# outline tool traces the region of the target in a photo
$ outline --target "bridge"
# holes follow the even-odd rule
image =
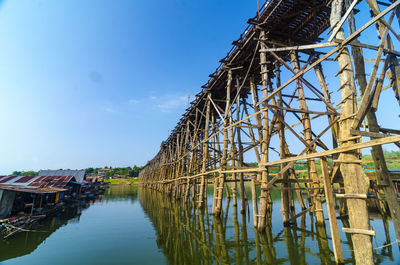
[[[354,256],[357,264],[373,264],[373,252],[371,239],[376,233],[370,228],[367,209],[368,189],[374,187],[383,193],[395,227],[397,240],[400,240],[400,207],[390,173],[385,162],[382,145],[389,144],[400,146],[400,129],[391,128],[389,120],[398,119],[399,109],[383,113],[384,105],[391,104],[397,108],[400,103],[400,67],[398,62],[400,37],[397,29],[400,24],[400,1],[352,0],[272,0],[264,3],[255,17],[249,19],[247,27],[224,58],[220,60],[219,66],[199,92],[155,157],[148,162],[139,175],[142,186],[166,193],[183,204],[192,203],[201,211],[207,203],[206,191],[209,184],[213,185],[212,215],[221,217],[223,194],[233,197],[233,206],[240,204],[240,212],[245,215],[247,202],[251,197],[254,226],[263,234],[271,217],[272,202],[270,192],[277,189],[281,191],[281,206],[284,225],[289,226],[300,216],[311,212],[317,225],[325,225],[323,204],[325,202],[336,263],[343,263],[343,258],[334,200],[340,201],[340,214],[349,218],[349,226],[342,230],[351,237],[354,248]],[[371,186],[362,166],[362,150],[370,150],[376,170],[376,182]],[[297,196],[302,208],[301,212],[295,213],[294,201]],[[251,194],[246,193],[245,185],[251,185]]]

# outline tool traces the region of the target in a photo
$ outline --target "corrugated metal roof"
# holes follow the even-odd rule
[[[38,176],[2,176],[0,179],[0,185],[10,185],[23,186],[27,186],[32,183],[37,179],[40,177]]]
[[[68,190],[64,188],[63,189],[53,188],[41,188],[26,186],[5,185],[4,185],[0,185],[0,189],[4,190],[8,190],[13,191],[30,193],[39,194],[55,193],[58,192],[64,191]]]
[[[10,190],[23,192],[36,193],[53,193],[67,190],[65,188],[69,181],[75,180],[75,176],[0,176],[0,189],[6,190]]]
[[[39,172],[39,176],[71,176],[75,177],[76,181],[81,182],[85,179],[85,170],[42,170]]]
[[[43,188],[64,188],[68,183],[70,181],[73,179],[77,179],[73,176],[41,176],[30,184],[29,186]]]

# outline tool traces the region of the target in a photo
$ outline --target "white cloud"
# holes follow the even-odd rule
[[[113,108],[111,107],[108,107],[104,108],[104,111],[111,113],[115,113],[117,111]]]
[[[138,103],[139,103],[139,101],[135,99],[130,99],[129,98],[128,103],[134,105]]]
[[[187,106],[188,100],[188,96],[166,96],[162,104],[158,104],[157,106],[160,110],[162,112],[169,112],[175,109],[180,108]]]
[[[149,98],[152,100],[156,100],[158,98],[155,96],[150,96]]]

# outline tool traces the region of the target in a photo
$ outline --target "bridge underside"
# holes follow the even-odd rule
[[[399,119],[400,87],[399,45],[400,1],[385,2],[372,0],[325,0],[303,1],[273,0],[264,4],[257,16],[248,20],[249,25],[225,57],[192,103],[158,153],[145,167],[140,174],[140,181],[144,186],[166,192],[183,203],[196,203],[200,210],[206,203],[206,188],[208,184],[214,185],[214,192],[212,213],[217,216],[221,215],[223,193],[228,193],[233,199],[233,206],[240,199],[241,212],[245,214],[247,197],[252,198],[254,225],[260,232],[266,230],[272,206],[269,190],[280,189],[284,225],[290,225],[298,217],[308,212],[314,215],[318,225],[325,225],[322,203],[326,203],[336,263],[343,261],[334,203],[335,197],[341,199],[340,215],[348,214],[350,226],[342,231],[351,235],[357,264],[373,264],[373,251],[371,241],[374,231],[370,229],[367,207],[367,193],[371,186],[383,191],[395,227],[397,239],[400,240],[400,209],[392,180],[383,155],[382,144],[400,145],[400,130],[393,128],[393,120]],[[362,150],[371,152],[377,175],[376,180],[371,184],[362,167]],[[295,196],[303,208],[299,214],[294,211]],[[245,181],[251,184],[251,196],[245,193]]]

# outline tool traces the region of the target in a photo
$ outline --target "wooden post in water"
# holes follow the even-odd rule
[[[348,49],[345,46],[338,55],[339,69],[341,70],[340,77],[340,82],[342,98],[341,113],[341,121],[339,127],[339,138],[342,146],[348,146],[355,143],[350,132],[352,123],[354,119],[354,113],[357,108],[357,98],[354,80],[354,74],[351,60]],[[345,187],[345,192],[350,196],[353,194],[366,194],[368,189],[369,184],[360,164],[354,161],[359,161],[359,155],[355,150],[350,152],[344,152],[340,154],[339,159],[344,162],[340,164],[340,169],[342,174]],[[368,217],[368,213],[365,199],[358,199],[350,197],[347,202],[349,213],[350,228],[358,229],[357,231],[369,231],[370,229]],[[352,236],[355,257],[357,264],[371,265],[374,264],[373,260],[372,245],[370,235],[363,233],[353,233]],[[330,22],[333,29],[341,19],[341,15],[343,0],[333,0]],[[337,39],[341,40],[345,39],[343,30],[341,28],[336,35]]]
[[[319,179],[317,174],[315,160],[310,158],[307,162],[308,177],[315,183],[311,186],[316,189],[312,192],[311,191],[313,206],[313,212],[315,213],[317,224],[323,225],[324,221],[323,210],[318,188],[320,187],[319,183]],[[310,118],[308,112],[307,114],[308,108],[305,98],[302,82],[298,78],[297,83],[298,98],[300,105],[300,109],[305,111],[301,113],[301,119],[303,126],[303,132],[305,139],[306,143],[310,145],[312,141],[312,132]],[[293,67],[294,73],[299,73],[299,67],[298,56],[297,52],[291,52],[291,59],[293,63]],[[309,149],[306,153],[313,153],[314,151],[313,149]]]
[[[203,151],[202,168],[201,173],[205,174],[206,172],[206,165],[208,154],[208,132],[209,128],[210,112],[210,101],[208,100],[207,102],[206,113],[204,129],[203,146]],[[204,205],[204,199],[205,195],[204,195],[206,187],[206,182],[207,184],[208,180],[205,175],[201,175],[201,181],[199,195],[198,208],[202,208]]]
[[[331,179],[329,174],[328,165],[325,157],[320,159],[321,163],[322,176],[323,178],[325,195],[327,204],[327,208],[329,220],[329,224],[331,232],[332,238],[333,249],[336,263],[340,264],[344,262],[343,255],[341,247],[340,238],[339,234],[335,208],[334,203],[334,199],[332,191]]]
[[[264,163],[268,162],[268,146],[266,140],[268,137],[268,130],[269,126],[268,117],[268,102],[264,101],[263,105],[262,118],[262,130],[261,149],[261,162]],[[264,231],[266,226],[266,216],[268,204],[268,197],[267,195],[268,191],[261,189],[260,203],[257,228],[260,232]],[[267,58],[265,53],[260,53],[261,76],[262,86],[262,91],[263,99],[266,99],[268,95],[268,84],[269,80],[268,75]],[[261,181],[262,181],[261,188],[267,188],[266,182],[268,181],[268,169],[262,170]],[[260,32],[260,40],[263,41],[266,39],[264,30]],[[261,48],[265,48],[265,44],[261,43]]]
[[[256,180],[259,181],[261,180],[261,173],[257,171],[257,175],[256,179],[252,179],[251,183],[251,187],[252,199],[253,221],[254,227],[258,227],[258,218],[259,214],[258,210],[257,191],[257,187]],[[250,88],[252,96],[253,106],[255,112],[259,112],[259,109],[257,105],[258,101],[258,98],[256,85],[254,81],[254,77],[253,75],[250,79]],[[256,121],[258,129],[259,142],[263,141],[262,140],[262,131],[261,114],[257,114],[255,118],[256,118]],[[261,161],[261,157],[260,152],[258,148],[259,147],[255,145],[254,150],[255,150],[258,167],[260,165]],[[256,141],[251,128],[251,133],[254,144]],[[247,110],[247,108],[245,105],[245,109]]]
[[[227,162],[228,141],[228,130],[227,128],[229,116],[230,102],[230,95],[232,79],[232,70],[228,70],[228,75],[226,89],[226,97],[225,110],[223,134],[224,139],[223,142],[223,147],[221,160],[220,165],[221,170],[225,170]],[[225,173],[220,174],[218,178],[216,194],[214,194],[214,202],[212,214],[217,216],[221,214],[223,194],[225,181]]]
[[[376,171],[378,184],[384,191],[386,202],[387,200],[394,226],[397,240],[400,240],[400,205],[397,200],[397,197],[394,185],[391,179],[390,174],[385,161],[383,150],[381,146],[373,146],[371,152],[372,158],[373,158]],[[362,95],[366,94],[367,84],[365,73],[365,66],[362,51],[359,47],[352,47],[352,53],[353,55],[357,81],[359,85]],[[379,127],[375,112],[377,107],[371,107],[366,115],[369,132],[379,133]],[[397,61],[392,59],[392,55],[388,54],[388,59],[393,60],[391,78],[394,90],[398,82],[398,77],[396,72],[399,68]],[[356,27],[353,14],[350,14],[349,19],[349,32],[352,33],[356,31]],[[378,3],[374,0],[367,0],[370,6],[375,12],[379,11]],[[381,38],[384,36],[386,28],[384,25],[379,25],[378,33]],[[393,44],[388,35],[383,45],[387,48],[392,48]],[[386,70],[384,66],[380,79],[383,80]],[[378,84],[381,89],[382,87],[382,81]],[[346,0],[346,4],[349,5],[348,0]]]
[[[243,177],[243,173],[240,172],[239,174],[240,192],[241,206],[240,210],[241,214],[245,214],[246,210],[246,202],[247,198],[245,188]],[[236,131],[237,136],[238,148],[238,167],[241,168],[243,167],[244,158],[243,155],[243,151],[244,153],[241,137],[241,128],[237,126],[237,133]],[[241,104],[240,99],[240,95],[238,95],[236,104],[237,108],[236,113],[237,111],[237,121],[241,120],[240,114],[241,108],[240,109]],[[242,100],[244,101],[243,106],[247,105],[245,99]],[[238,82],[238,86],[239,88],[239,84]]]

